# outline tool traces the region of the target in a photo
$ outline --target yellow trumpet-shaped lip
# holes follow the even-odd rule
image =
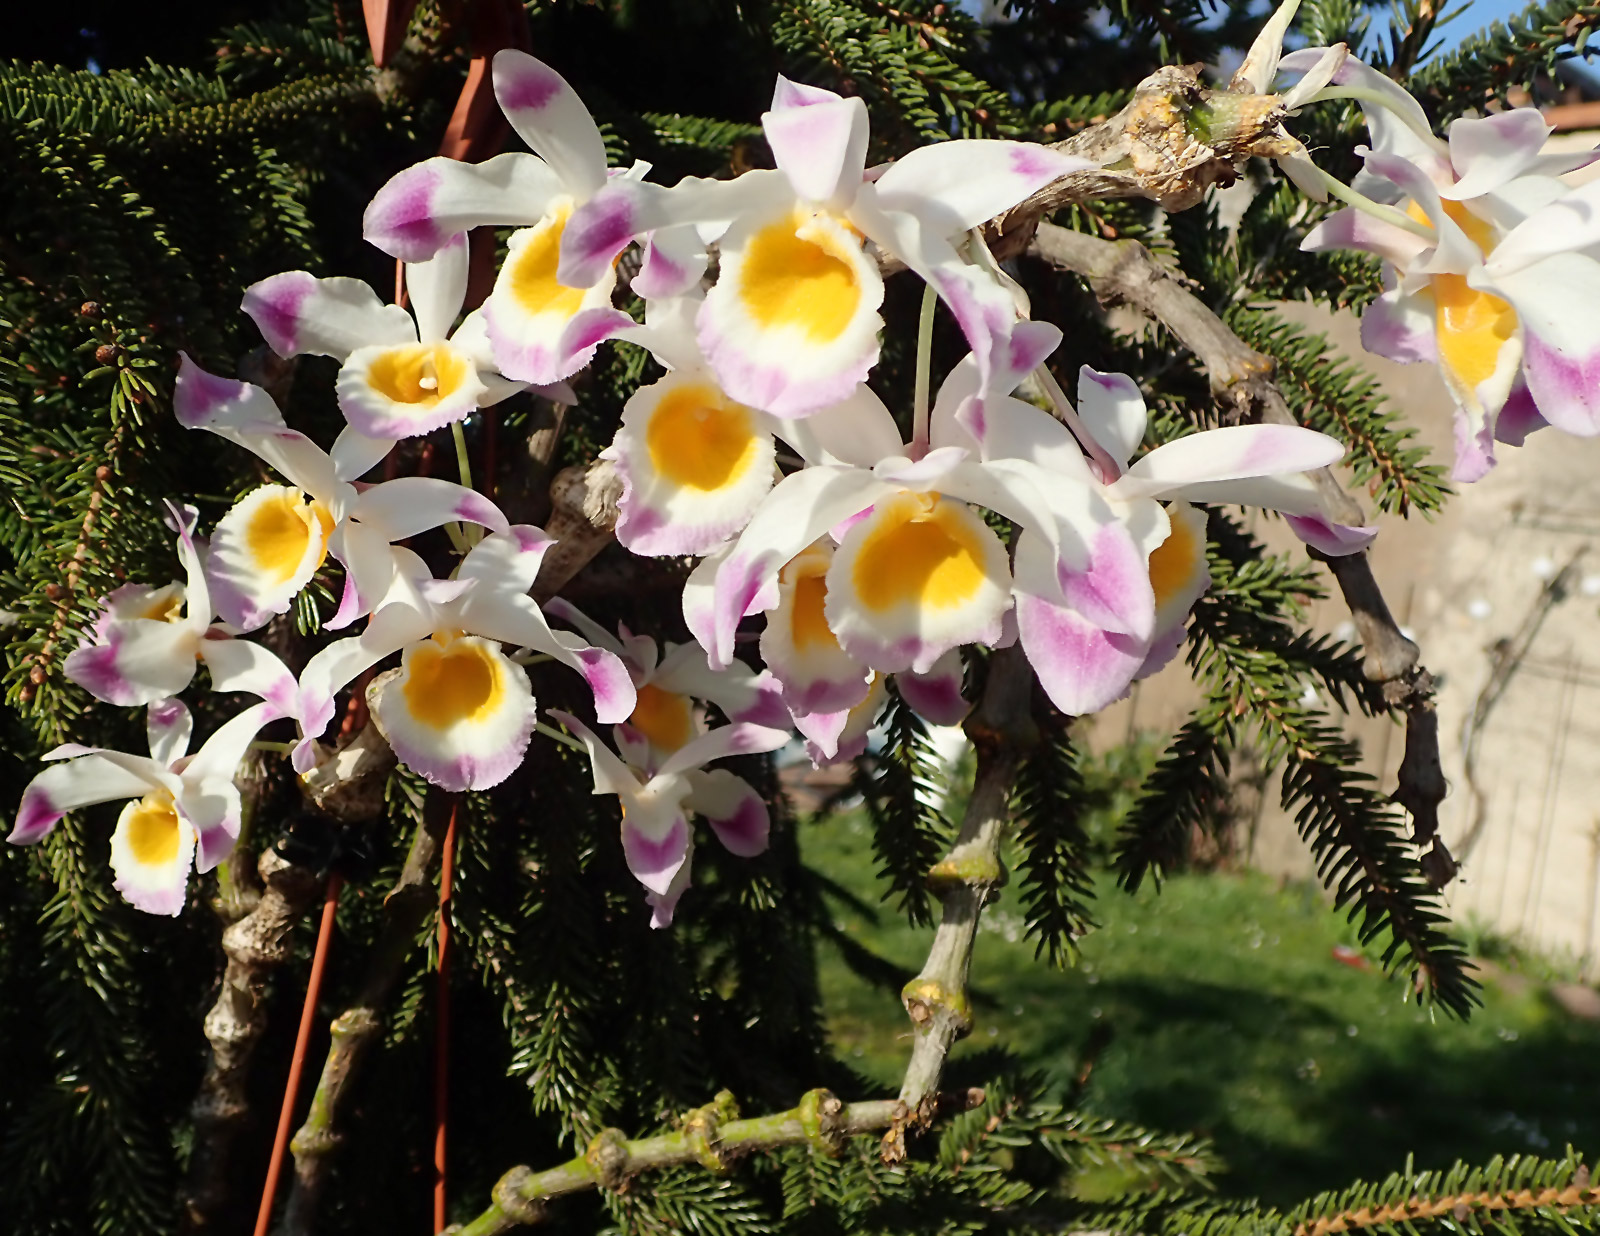
[[[506,685],[495,645],[484,639],[445,633],[414,647],[407,657],[402,691],[408,713],[415,721],[434,730],[449,730],[460,724],[486,721],[497,713],[505,700]]]
[[[866,609],[879,612],[909,606],[943,609],[963,606],[980,593],[987,577],[985,547],[962,517],[966,509],[937,495],[903,495],[885,513],[859,551],[850,577],[858,598]]]
[[[830,229],[814,225],[805,213],[797,211],[760,229],[746,245],[740,270],[739,299],[748,313],[765,328],[793,328],[812,343],[825,344],[837,339],[853,321],[861,302],[863,291],[855,264],[839,250],[846,239]]]

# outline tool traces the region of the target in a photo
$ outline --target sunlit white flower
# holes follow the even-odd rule
[[[186,754],[194,723],[187,708],[174,698],[151,701],[147,721],[150,755],[143,757],[73,744],[58,746],[43,757],[57,762],[34,778],[25,789],[8,842],[27,845],[44,838],[67,812],[93,804],[129,799],[111,839],[111,861],[117,890],[137,909],[176,916],[184,906],[189,870],[208,871],[231,852],[241,826],[241,800],[232,780],[254,736],[275,714],[271,703],[256,704],[222,725],[194,755]]]
[[[261,486],[229,511],[211,535],[206,574],[218,614],[229,624],[248,632],[286,611],[331,552],[346,567],[344,596],[328,627],[337,629],[364,615],[389,588],[396,570],[391,544],[450,521],[468,521],[503,533],[509,527],[503,513],[482,494],[439,478],[405,477],[359,488],[353,483],[383,458],[394,443],[345,428],[329,453],[287,425],[269,394],[262,387],[209,374],[183,356],[174,399],[175,417],[186,427],[207,429],[256,453],[292,484]]]
[[[1473,482],[1493,467],[1496,440],[1519,445],[1530,431],[1547,422],[1588,437],[1600,432],[1600,263],[1586,253],[1600,238],[1595,218],[1600,192],[1593,184],[1573,190],[1554,177],[1595,159],[1595,152],[1542,154],[1550,129],[1536,109],[1522,108],[1452,122],[1447,143],[1433,136],[1421,107],[1400,85],[1357,60],[1346,60],[1319,97],[1356,99],[1365,111],[1373,144],[1352,187],[1362,197],[1312,230],[1302,246],[1309,250],[1356,248],[1385,258],[1386,291],[1362,316],[1362,339],[1368,350],[1398,361],[1436,363],[1458,407],[1454,480]],[[1283,57],[1284,70],[1305,69],[1315,48]]]
[[[1084,365],[1078,389],[1077,423],[1114,472],[1081,479],[1110,509],[1116,521],[1098,530],[1084,570],[1065,570],[1057,551],[1032,527],[1019,530],[1014,560],[1017,636],[1045,691],[1061,711],[1074,715],[1097,711],[1121,696],[1134,679],[1155,671],[1177,651],[1187,613],[1207,586],[1204,521],[1186,502],[1231,502],[1283,512],[1301,538],[1332,556],[1359,552],[1376,532],[1331,524],[1307,472],[1339,460],[1344,448],[1332,438],[1300,427],[1269,425],[1237,426],[1198,432],[1156,447],[1130,465],[1129,458],[1145,434],[1146,408],[1136,385],[1125,375],[1100,373]],[[1061,459],[1072,437],[1063,425],[1014,400],[992,404],[985,451],[1036,459]]]
[[[779,572],[776,604],[768,610],[760,644],[763,661],[781,686],[783,702],[806,741],[814,763],[821,765],[858,754],[886,696],[886,675],[874,671],[842,648],[827,620],[827,581],[836,551],[831,537],[823,537],[788,562]],[[921,675],[908,669],[894,676],[903,698],[925,719],[937,725],[957,725],[969,709],[962,693],[964,671],[959,650],[950,648]]]
[[[1016,319],[1015,302],[990,274],[965,263],[951,242],[1053,180],[1090,164],[1044,147],[1008,141],[956,140],[918,148],[869,181],[864,177],[869,125],[864,101],[780,78],[763,126],[777,166],[725,180],[687,179],[670,190],[646,183],[614,181],[576,212],[562,239],[559,280],[587,287],[633,237],[673,237],[718,239],[719,274],[697,315],[699,343],[724,393],[739,403],[786,418],[804,416],[850,396],[877,360],[883,285],[875,259],[862,248],[866,238],[913,269],[945,299],[975,350],[983,359]],[[699,277],[704,260],[678,260],[684,280],[657,279],[645,295],[677,294]]]
[[[517,525],[486,537],[466,555],[453,578],[438,581],[411,551],[395,550],[400,570],[361,635],[334,643],[313,656],[299,680],[296,714],[306,735],[295,752],[296,770],[304,771],[315,760],[313,742],[333,716],[335,694],[363,671],[395,652],[402,652],[401,672],[371,694],[372,715],[399,759],[431,782],[449,790],[484,789],[503,781],[521,762],[535,723],[536,709],[526,671],[501,650],[500,643],[535,649],[581,673],[593,692],[597,718],[604,723],[623,722],[638,702],[628,671],[613,652],[592,647],[574,635],[551,631],[537,605],[527,594],[551,540],[537,527]]]
[[[628,669],[638,696],[629,718],[613,728],[613,737],[626,762],[648,775],[658,769],[666,759],[706,731],[705,718],[696,706],[696,700],[714,705],[731,721],[782,729],[790,720],[775,679],[766,671],[757,672],[736,658],[725,669],[712,669],[698,644],[666,644],[663,649],[650,636],[633,634],[623,626],[615,636],[568,602],[558,598],[543,606],[547,615],[575,626],[594,646],[613,652]]]
[[[614,461],[622,487],[616,531],[618,541],[634,553],[657,557],[709,553],[742,530],[775,482],[776,439],[783,439],[804,460],[819,461],[828,441],[850,436],[864,406],[870,419],[882,413],[879,399],[864,385],[856,387],[846,398],[803,420],[784,420],[727,397],[696,341],[694,322],[704,298],[693,292],[650,302],[645,326],[623,333],[623,338],[646,347],[670,371],[663,379],[639,387],[625,404],[619,431],[601,457]]]
[[[285,358],[305,354],[329,355],[342,363],[335,389],[341,411],[356,433],[386,441],[426,434],[503,400],[526,386],[501,377],[490,357],[482,317],[474,312],[452,335],[451,329],[464,301],[468,274],[468,248],[464,234],[450,237],[430,260],[406,265],[406,284],[413,313],[382,301],[367,283],[352,278],[317,278],[304,271],[284,272],[248,287],[241,305],[274,351]]]
[[[506,153],[476,165],[436,156],[398,174],[380,190],[363,216],[364,236],[383,251],[411,262],[429,258],[458,234],[482,225],[518,227],[483,313],[495,362],[506,376],[538,384],[556,383],[586,365],[600,342],[633,325],[632,318],[610,306],[616,275],[607,261],[579,285],[556,279],[558,252],[572,211],[600,191],[609,176],[603,138],[589,113],[565,79],[548,66],[528,54],[509,48],[495,55],[492,72],[495,95],[510,124],[536,154]],[[624,175],[643,175],[645,164]]]
[[[617,794],[622,806],[622,846],[629,869],[645,888],[653,911],[652,926],[669,926],[678,900],[687,885],[693,840],[687,817],[691,813],[702,816],[731,854],[749,858],[767,849],[770,820],[765,802],[745,781],[725,769],[705,770],[704,765],[729,756],[775,751],[790,739],[789,730],[740,722],[710,730],[681,747],[650,776],[636,772],[576,718],[553,710],[552,714],[586,745],[592,764],[595,794]]]
[[[214,609],[202,564],[192,534],[194,511],[170,508],[178,535],[178,552],[186,580],[157,587],[127,583],[101,599],[102,611],[81,645],[65,659],[65,675],[100,700],[122,706],[149,704],[183,690],[193,678],[198,658],[202,656]]]

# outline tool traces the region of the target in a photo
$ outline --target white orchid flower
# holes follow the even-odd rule
[[[468,248],[464,234],[449,237],[428,261],[406,264],[406,285],[413,312],[382,301],[365,281],[342,277],[319,279],[304,271],[284,272],[248,287],[241,306],[255,322],[269,346],[279,355],[326,354],[342,363],[335,389],[340,409],[353,430],[372,439],[393,440],[429,433],[525,389],[526,384],[501,378],[491,358],[482,315],[472,313],[452,335],[451,328],[462,307],[468,280]]]
[[[638,388],[625,404],[619,430],[601,457],[614,461],[622,487],[615,532],[619,542],[632,552],[653,557],[707,554],[741,531],[775,483],[776,438],[782,438],[806,460],[818,457],[821,425],[847,426],[861,407],[881,405],[866,385],[857,386],[848,397],[804,420],[784,420],[727,397],[696,339],[694,323],[704,299],[697,291],[649,302],[645,325],[620,336],[647,348],[670,372],[660,380]]]
[[[832,538],[823,537],[788,562],[779,572],[776,603],[767,613],[760,644],[762,659],[782,689],[782,699],[817,766],[848,758],[852,747],[864,748],[865,738],[886,698],[886,676],[875,671],[841,647],[827,620],[827,579],[836,552]],[[959,649],[949,649],[922,674],[907,669],[894,676],[901,695],[920,716],[936,725],[958,725],[970,708],[962,693],[964,671]]]
[[[707,731],[704,718],[694,705],[697,699],[714,705],[731,721],[782,729],[791,720],[782,700],[778,683],[768,671],[757,672],[736,658],[725,669],[712,669],[698,644],[666,644],[663,648],[650,636],[633,634],[623,626],[615,636],[564,599],[557,598],[545,604],[545,614],[576,627],[594,646],[613,652],[629,670],[637,695],[634,711],[612,730],[614,739],[626,762],[650,775],[674,753]]]
[[[551,539],[536,527],[517,525],[486,537],[466,555],[452,580],[437,580],[411,551],[395,550],[400,568],[389,592],[376,607],[363,634],[334,643],[313,656],[299,680],[297,710],[305,735],[295,753],[296,770],[304,771],[314,760],[313,742],[333,716],[335,694],[359,674],[395,652],[402,652],[401,672],[372,695],[372,714],[400,761],[446,790],[485,789],[502,781],[520,764],[535,724],[536,708],[526,671],[501,650],[500,643],[535,649],[581,673],[593,692],[597,718],[604,723],[624,722],[636,708],[636,693],[626,668],[613,652],[589,646],[576,636],[552,631],[528,591]]]
[[[497,506],[481,494],[441,478],[400,477],[358,489],[354,482],[386,456],[393,440],[371,438],[347,426],[328,453],[287,425],[269,394],[259,386],[211,375],[183,356],[174,399],[175,416],[185,427],[206,429],[254,452],[291,483],[260,487],[225,514],[212,535],[206,574],[218,615],[240,630],[254,630],[288,609],[330,552],[346,567],[342,604],[327,626],[337,630],[370,611],[372,604],[387,592],[396,572],[392,543],[454,520],[468,521],[504,533],[509,525]]]
[[[214,611],[203,565],[192,535],[194,513],[191,507],[180,511],[169,504],[172,524],[178,532],[178,552],[186,580],[156,587],[139,584],[126,584],[101,599],[101,613],[79,647],[66,658],[63,669],[68,679],[88,690],[97,699],[120,706],[146,705],[184,690],[193,678],[197,662],[205,654]]]
[[[143,757],[73,744],[62,745],[45,754],[45,761],[58,761],[34,778],[25,789],[8,842],[20,845],[41,841],[67,812],[94,804],[129,798],[111,839],[111,860],[117,890],[135,907],[150,913],[177,915],[185,903],[189,870],[208,871],[231,852],[241,826],[241,800],[233,776],[258,731],[276,715],[270,703],[255,704],[222,725],[194,755],[187,754],[193,723],[188,709],[178,700],[166,698],[150,702],[147,720],[150,756]]]
[[[745,781],[725,769],[705,770],[704,765],[729,756],[774,751],[789,741],[790,730],[739,722],[710,730],[682,746],[651,775],[639,774],[606,746],[588,727],[564,712],[552,711],[552,715],[583,742],[590,756],[596,794],[616,794],[623,805],[622,846],[629,869],[645,888],[653,910],[652,927],[669,926],[679,897],[687,885],[693,840],[687,817],[691,812],[704,818],[730,853],[751,858],[767,849],[770,820],[765,802]]]
[[[608,262],[582,285],[565,285],[556,278],[558,252],[573,209],[594,197],[608,181],[604,140],[589,113],[565,79],[548,66],[528,54],[509,48],[495,55],[492,72],[495,95],[510,124],[535,153],[505,153],[476,165],[436,156],[395,175],[378,193],[363,216],[364,237],[388,254],[412,262],[430,258],[457,235],[479,226],[515,226],[509,253],[482,313],[488,340],[500,371],[509,377],[537,384],[557,383],[587,365],[599,343],[635,323],[610,305],[616,275]],[[640,164],[624,175],[642,175],[648,166]]]
[[[1353,188],[1356,203],[1315,227],[1302,244],[1308,250],[1355,248],[1384,257],[1386,290],[1362,315],[1362,340],[1368,350],[1398,361],[1436,363],[1457,405],[1455,481],[1477,481],[1493,466],[1496,441],[1517,445],[1545,422],[1587,437],[1600,432],[1600,231],[1593,222],[1600,189],[1570,189],[1555,176],[1595,160],[1596,152],[1542,153],[1550,128],[1535,108],[1523,108],[1451,122],[1448,142],[1433,136],[1421,107],[1401,86],[1357,60],[1346,60],[1319,97],[1359,100],[1373,139]],[[1284,56],[1282,69],[1305,69],[1315,48]]]
[[[870,181],[864,176],[869,121],[864,101],[778,78],[772,108],[761,119],[778,168],[747,172],[731,180],[687,179],[671,190],[639,181],[613,181],[576,212],[562,239],[558,280],[576,287],[597,279],[632,238],[651,236],[646,265],[676,268],[682,278],[652,277],[641,295],[681,294],[704,270],[704,240],[718,240],[720,274],[696,316],[700,347],[728,398],[783,418],[802,417],[851,396],[878,358],[883,284],[875,260],[862,248],[865,237],[912,268],[945,299],[976,353],[985,359],[1017,318],[1012,296],[988,273],[965,263],[951,242],[1055,179],[1090,164],[1045,147],[1008,141],[954,140],[914,150]]]
[[[1007,551],[974,508],[985,507],[1040,533],[1070,574],[1089,571],[1094,548],[1107,538],[1129,540],[1110,507],[1093,491],[1082,451],[1048,415],[1002,396],[1054,348],[1061,333],[1049,324],[1020,323],[987,381],[974,354],[945,381],[929,424],[915,424],[910,445],[903,442],[891,416],[876,399],[852,409],[848,418],[827,413],[804,422],[813,439],[806,456],[815,462],[777,484],[735,543],[710,557],[692,575],[684,594],[685,619],[716,665],[726,663],[737,624],[746,614],[774,608],[781,600],[780,571],[827,532],[838,544],[823,579],[824,621],[851,665],[849,692],[857,699],[867,671],[929,673],[945,654],[966,643],[997,644],[1011,603],[1012,583]],[[1027,456],[1015,450],[992,450],[996,434],[985,407],[1014,407],[1054,427],[1066,439]],[[814,689],[829,711],[847,702],[844,677]],[[1139,626],[1140,614],[1128,613],[1121,620]],[[797,567],[793,583],[798,590],[806,573]]]
[[[1114,521],[1097,529],[1086,568],[1074,571],[1036,528],[1023,526],[1016,541],[1014,567],[1017,635],[1047,694],[1061,710],[1074,716],[1096,711],[1121,697],[1133,680],[1157,669],[1178,649],[1184,619],[1208,583],[1203,519],[1183,502],[1232,502],[1282,512],[1303,540],[1334,556],[1363,550],[1376,531],[1332,525],[1306,472],[1338,461],[1345,449],[1331,437],[1300,427],[1269,425],[1236,426],[1198,432],[1155,448],[1130,465],[1129,458],[1144,436],[1147,414],[1139,388],[1125,375],[1100,373],[1084,365],[1079,375],[1077,421],[1113,470],[1109,477],[1080,476],[1079,481],[1112,511]],[[1017,400],[992,401],[984,450],[992,455],[1059,463],[1077,445],[1064,425]]]

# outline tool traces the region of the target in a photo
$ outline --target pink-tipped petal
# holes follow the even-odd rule
[[[868,120],[865,104],[858,96],[814,103],[808,106],[768,111],[761,120],[778,168],[785,173],[798,196],[806,201],[848,207],[862,179],[868,138]]]
[[[383,303],[369,285],[359,280],[342,277],[319,279],[304,271],[290,271],[260,281],[246,290],[241,307],[255,322],[269,346],[282,357],[320,353],[342,361],[359,348],[377,344],[396,345],[416,341],[416,327],[409,313],[398,306]]]
[[[363,218],[363,234],[367,240],[388,255],[410,262],[426,261],[455,235],[479,226],[527,226],[540,221],[551,199],[564,192],[560,178],[543,160],[520,153],[506,153],[474,165],[440,155],[400,172],[388,181],[369,204]]]
[[[521,50],[506,48],[495,54],[492,70],[495,97],[518,135],[553,169],[568,192],[581,200],[598,192],[606,184],[606,157],[603,139],[588,110],[565,79],[551,67]]]
[[[905,702],[923,719],[934,725],[951,726],[961,724],[971,709],[971,704],[962,694],[964,671],[959,650],[950,650],[925,674],[903,671],[895,676],[896,686]]]
[[[770,823],[768,807],[759,794],[745,781],[730,771],[719,769],[691,775],[692,790],[685,802],[686,808],[703,817],[710,825],[724,847],[735,856],[748,858],[761,854],[768,848]]]

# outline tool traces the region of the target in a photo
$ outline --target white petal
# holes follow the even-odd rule
[[[466,521],[503,533],[509,532],[509,524],[500,509],[484,495],[455,483],[432,477],[403,477],[373,485],[361,493],[352,512],[353,518],[377,528],[390,542],[403,540],[451,521]]]
[[[288,427],[267,391],[250,383],[222,378],[200,369],[184,354],[182,358],[174,398],[174,413],[184,427],[206,429],[255,453],[296,486],[326,501],[332,501],[339,484],[331,458],[304,435]]]
[[[241,307],[253,319],[270,347],[283,357],[307,354],[329,355],[341,361],[360,348],[375,345],[398,345],[416,341],[416,324],[402,307],[381,302],[370,286],[359,280],[341,277],[319,279],[304,271],[291,271],[258,282],[246,290]]]
[[[875,182],[879,203],[885,210],[913,212],[946,237],[954,237],[1003,213],[1061,176],[1096,166],[1090,160],[1064,154],[1047,146],[1021,142],[981,139],[959,139],[918,147],[892,164]]]
[[[146,728],[151,758],[160,765],[168,766],[186,753],[193,730],[193,716],[181,700],[169,697],[151,702],[147,707]]]
[[[176,779],[168,776],[154,761],[135,757],[111,758],[112,753],[93,753],[48,767],[29,783],[23,794],[8,841],[13,844],[32,844],[48,834],[64,814],[80,807],[141,796],[150,792],[176,787]]]
[[[1078,392],[1078,413],[1087,429],[1117,464],[1120,470],[1126,470],[1130,458],[1143,439],[1147,423],[1146,406],[1137,385],[1125,374],[1100,372],[1084,364],[1080,369]]]
[[[606,157],[603,139],[589,112],[567,81],[552,68],[525,52],[507,47],[495,54],[492,71],[495,96],[508,120],[527,144],[552,167],[568,192],[581,199],[595,194],[606,182]]]
[[[405,264],[405,284],[416,320],[418,340],[423,343],[444,341],[460,312],[466,294],[469,268],[468,236],[464,231],[451,238],[429,260]]]
[[[1107,489],[1108,494],[1122,498],[1145,497],[1180,497],[1189,485],[1313,469],[1333,464],[1344,455],[1344,447],[1329,436],[1295,426],[1256,425],[1224,427],[1192,434],[1160,446],[1133,464],[1122,478]]]
[[[841,209],[849,206],[862,179],[868,140],[868,117],[864,101],[857,96],[770,111],[762,115],[762,124],[779,170],[786,175],[800,199]]]
[[[479,226],[523,226],[537,223],[554,197],[568,192],[557,173],[540,158],[514,151],[472,165],[444,156],[432,157],[397,174],[386,183],[366,209],[363,219],[363,236],[383,252],[406,261],[424,261],[456,235]]]

